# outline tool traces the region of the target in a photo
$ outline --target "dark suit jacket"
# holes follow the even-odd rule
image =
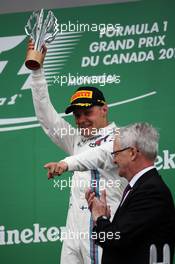
[[[151,244],[155,244],[158,250],[158,262],[162,261],[162,252],[164,243],[168,243],[171,248],[171,255],[173,256],[174,252],[175,234],[175,212],[174,203],[170,191],[161,178],[156,169],[152,169],[139,178],[126,198],[121,206],[117,210],[111,223],[109,220],[101,219],[97,220],[97,225],[95,226],[93,231],[97,233],[98,237],[95,242],[103,248],[102,264],[149,264],[149,252]],[[100,239],[100,235],[103,231],[106,238],[104,242]],[[116,232],[120,232],[120,239],[114,239],[118,237]],[[111,234],[113,234],[113,239],[111,239]]]

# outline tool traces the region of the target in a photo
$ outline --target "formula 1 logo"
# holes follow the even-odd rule
[[[6,53],[10,50],[15,48],[23,42],[27,36],[25,35],[19,35],[19,36],[1,37],[0,38],[0,55],[1,57],[1,53]],[[23,64],[17,73],[17,75],[21,75],[28,74],[28,76],[31,72],[31,71],[27,69],[23,62]],[[0,59],[0,74],[3,74],[3,72],[6,66],[8,66],[9,61],[1,61]],[[29,76],[26,81],[21,88],[21,90],[30,89],[30,76]],[[10,105],[14,104],[16,100],[18,95],[17,94],[11,97],[11,101],[8,102],[8,105]],[[5,102],[5,101],[0,98],[0,106],[6,103]]]
[[[2,53],[8,54],[7,52],[15,48],[23,42],[26,37],[26,35],[22,35],[18,36],[14,36],[4,37],[0,37],[0,57]],[[9,98],[5,97],[1,97],[0,100],[0,106],[7,105],[14,105],[16,102],[17,98],[21,97],[21,94],[13,94],[15,95],[11,95]],[[9,62],[8,60],[2,61],[1,59],[0,62],[0,78],[3,73],[6,67],[8,66]],[[30,74],[30,71],[26,68],[24,67],[24,63],[17,73],[17,75]],[[27,89],[29,89],[30,88],[28,84],[28,80],[29,82],[28,78],[27,80],[21,88],[20,90]]]
[[[0,86],[4,88],[4,92],[6,93],[5,87],[8,94],[10,91],[10,95],[4,94],[2,96],[2,90],[1,88],[0,101],[0,108],[5,107],[10,107],[15,105],[23,100],[26,95],[25,91],[30,90],[31,78],[31,71],[26,68],[24,63],[25,55],[25,51],[20,51],[19,55],[15,53],[16,51],[26,38],[26,35],[20,35],[17,36],[0,37]],[[71,33],[63,33],[59,34],[55,39],[49,46],[45,60],[44,64],[45,72],[45,77],[49,87],[52,83],[55,75],[58,74],[65,64],[73,51],[74,46],[79,42],[80,33],[69,32]],[[5,118],[0,118],[0,132],[17,130],[31,128],[40,126],[37,121],[37,119],[35,116],[31,117],[27,117]],[[21,65],[16,70],[16,65],[14,61],[10,56],[9,60],[9,56],[13,51],[13,50],[18,59],[17,61],[19,65],[21,59]],[[13,92],[17,85],[17,90],[15,94],[9,90],[9,84],[12,88]],[[13,77],[9,72],[9,69],[14,72],[15,69],[16,73]],[[19,80],[18,76],[21,76],[21,79]],[[21,86],[21,80],[24,80],[22,84]],[[11,63],[14,64],[12,69]],[[4,56],[5,60],[1,58]],[[30,98],[31,102],[32,107],[32,101]],[[6,58],[8,56],[8,61]],[[18,84],[20,81],[20,85]],[[8,89],[6,88],[8,85]]]
[[[6,60],[2,60],[2,55],[6,58],[11,50],[13,50],[19,46],[25,39],[27,35],[21,35],[17,36],[0,37],[0,81],[11,79],[8,74],[9,74],[8,69],[10,69],[11,59]],[[23,63],[19,70],[18,69],[16,75],[22,75],[27,74],[27,79],[22,86],[21,88],[20,86],[16,94],[10,94],[10,96],[5,96],[1,94],[0,99],[0,108],[4,106],[8,107],[11,106],[15,105],[19,100],[20,98],[22,101],[22,94],[18,92],[19,91],[23,90],[28,89],[30,88],[29,83],[30,75],[30,71],[25,67]],[[36,117],[31,117],[33,118],[6,118],[0,119],[0,131],[3,131],[16,130],[15,128],[19,129],[21,127],[16,127],[17,123],[25,122],[30,120],[30,122],[36,121]],[[13,88],[16,83],[14,79],[13,84]],[[2,83],[0,87],[3,87]],[[7,89],[7,90],[9,94],[9,89]],[[7,125],[9,126],[7,127],[3,127]],[[23,56],[19,56],[22,57],[23,59]]]
[[[22,36],[18,36],[4,37],[0,37],[0,55],[3,52],[5,52],[10,50],[14,48],[20,44],[26,37],[25,35],[20,35]],[[8,62],[9,61],[0,61],[0,74],[2,73]]]

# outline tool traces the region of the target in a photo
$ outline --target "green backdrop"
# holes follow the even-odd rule
[[[175,165],[174,135],[175,131],[174,119],[175,81],[175,21],[174,16],[175,2],[168,0],[138,1],[137,2],[54,10],[59,23],[89,24],[94,31],[60,33],[50,46],[45,61],[46,77],[49,84],[49,91],[52,102],[58,112],[63,113],[71,95],[79,84],[65,84],[61,86],[57,79],[69,74],[77,76],[95,76],[107,75],[118,76],[119,82],[109,82],[103,86],[95,83],[104,93],[110,107],[109,119],[115,121],[119,126],[138,121],[148,121],[158,128],[160,133],[160,147],[157,165],[163,178],[171,190],[175,199],[174,191],[175,179],[174,173]],[[30,72],[24,68],[27,40],[24,30],[24,26],[29,18],[30,13],[19,13],[0,15],[0,132],[0,145],[1,153],[0,157],[1,173],[0,202],[0,263],[5,264],[16,263],[20,264],[39,263],[59,263],[61,240],[54,241],[54,232],[65,226],[69,197],[69,187],[61,191],[55,186],[54,181],[48,181],[43,165],[50,161],[58,161],[67,155],[51,142],[41,129],[36,119],[31,96],[30,83]],[[94,24],[120,24],[124,30],[114,36],[106,35],[100,36],[100,32],[95,30]],[[73,124],[73,119],[71,115],[65,119]],[[66,173],[63,178],[71,177],[70,173]]]

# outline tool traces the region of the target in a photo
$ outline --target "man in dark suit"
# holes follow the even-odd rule
[[[163,260],[162,252],[164,244],[168,244],[171,252],[171,264],[173,261],[175,239],[175,210],[172,196],[168,188],[163,181],[154,166],[154,162],[157,155],[158,147],[158,133],[152,126],[146,123],[137,123],[120,129],[120,135],[115,137],[113,155],[114,163],[118,165],[118,172],[121,177],[125,177],[129,183],[126,190],[123,195],[122,200],[116,212],[112,221],[110,221],[110,210],[107,205],[105,189],[99,199],[89,189],[86,193],[86,198],[94,220],[95,224],[93,231],[93,237],[99,246],[103,247],[102,264],[149,264],[150,246],[155,243],[159,262]]]

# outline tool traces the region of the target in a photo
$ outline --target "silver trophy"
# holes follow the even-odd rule
[[[33,44],[34,42],[34,49],[35,50],[31,49],[28,50],[25,63],[26,67],[32,70],[35,70],[40,68],[44,60],[44,53],[42,52],[43,46],[44,45],[53,41],[56,35],[59,30],[58,28],[57,19],[54,15],[52,11],[48,11],[48,12],[45,16],[44,12],[44,8],[39,11],[33,12],[28,21],[25,27],[25,31],[27,35],[31,37]]]

